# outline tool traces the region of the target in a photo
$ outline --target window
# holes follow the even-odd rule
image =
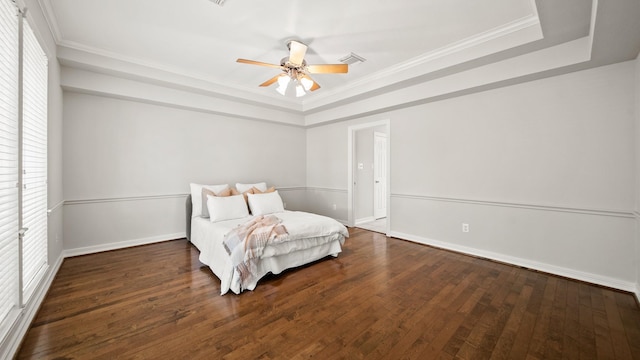
[[[20,310],[30,299],[47,268],[47,76],[47,58],[33,31],[12,0],[0,0],[0,286],[0,341],[4,338],[10,327],[20,314]],[[20,228],[27,229],[21,239]]]
[[[0,4],[0,150],[0,282],[1,289],[0,294],[0,338],[5,334],[9,325],[17,314],[19,297],[18,256],[18,244],[17,240],[18,228],[18,190],[17,186],[18,180],[18,20],[15,7],[10,1],[2,0]]]

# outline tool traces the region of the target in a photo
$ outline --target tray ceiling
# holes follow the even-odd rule
[[[172,1],[168,0],[81,0],[40,0],[59,48],[58,57],[64,65],[106,72],[114,64],[119,64],[121,74],[124,63],[207,82],[221,94],[263,102],[295,104],[294,109],[301,109],[304,104],[325,104],[339,100],[342,94],[371,93],[413,78],[423,81],[431,74],[444,73],[494,61],[587,36],[590,30],[592,2],[582,0],[495,0],[489,1],[467,0],[394,1],[350,0],[301,1],[293,0],[259,1],[227,0],[222,7],[209,0]],[[308,63],[335,63],[352,52],[367,60],[350,66],[348,74],[323,74],[313,76],[323,88],[302,98],[282,98],[273,87],[259,89],[258,84],[277,74],[280,70],[235,63],[237,57],[277,64],[288,52],[285,44],[293,38],[309,45],[306,58]],[[136,71],[130,70],[132,77],[136,77]]]

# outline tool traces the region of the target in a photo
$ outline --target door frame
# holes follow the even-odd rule
[[[348,220],[347,224],[350,228],[355,226],[355,219],[354,210],[355,206],[354,185],[354,174],[355,154],[356,152],[354,148],[355,144],[355,133],[359,130],[381,126],[385,126],[385,131],[387,135],[387,146],[386,153],[387,157],[386,170],[386,182],[387,214],[387,218],[385,234],[389,235],[390,229],[390,224],[391,214],[390,201],[391,195],[390,190],[391,180],[390,182],[391,173],[390,168],[391,160],[390,153],[391,146],[390,119],[370,122],[357,125],[348,126],[348,173],[347,196],[347,210]]]

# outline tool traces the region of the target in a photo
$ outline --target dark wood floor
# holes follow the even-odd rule
[[[553,276],[386,237],[364,230],[353,229],[341,256],[263,279],[255,291],[221,296],[219,280],[198,261],[198,252],[188,241],[180,240],[66,259],[25,339],[17,358],[58,359],[221,359],[296,359],[300,358],[393,359],[461,358],[466,359],[640,359],[640,311],[632,295]]]

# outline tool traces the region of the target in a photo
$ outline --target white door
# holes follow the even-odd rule
[[[383,133],[374,132],[374,216],[376,220],[387,216],[387,206],[386,202],[387,198],[386,190],[387,188],[386,184],[387,174],[387,135]]]

